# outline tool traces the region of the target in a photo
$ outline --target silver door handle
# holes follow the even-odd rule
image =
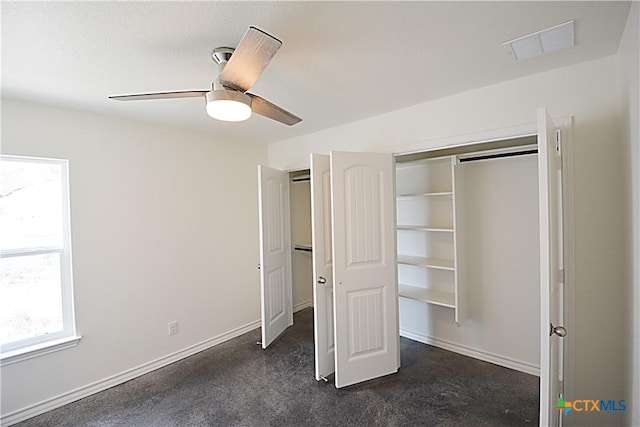
[[[567,334],[567,329],[560,325],[558,326],[554,326],[551,322],[550,324],[550,330],[549,334],[550,336],[554,334],[562,338],[566,336]]]
[[[326,282],[326,278],[322,276],[318,276],[318,278],[317,283],[320,284],[325,284]]]

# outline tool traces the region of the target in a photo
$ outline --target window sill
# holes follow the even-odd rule
[[[80,336],[73,336],[35,345],[12,351],[7,352],[0,354],[0,366],[4,367],[5,366],[47,354],[70,348],[77,346],[82,337]]]

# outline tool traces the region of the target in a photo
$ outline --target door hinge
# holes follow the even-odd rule
[[[555,135],[555,140],[556,144],[555,145],[556,151],[557,169],[562,170],[562,160],[561,139],[561,130],[557,128]]]
[[[564,284],[565,282],[565,271],[564,269],[560,269],[558,272],[558,282]]]

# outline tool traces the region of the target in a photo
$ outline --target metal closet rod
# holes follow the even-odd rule
[[[460,158],[459,161],[461,163],[482,160],[498,158],[519,156],[524,155],[535,154],[539,153],[537,149],[528,150],[513,152],[493,154],[474,156],[475,157]]]
[[[304,176],[306,177],[295,177],[290,180],[293,182],[297,182],[310,181],[310,177],[308,176]]]

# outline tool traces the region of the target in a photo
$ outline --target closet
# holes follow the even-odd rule
[[[292,295],[293,307],[294,312],[308,305],[312,298],[312,285],[313,281],[312,262],[311,227],[310,175],[308,170],[289,172],[290,206],[291,240]]]
[[[261,316],[262,328],[261,347],[266,348],[281,334],[284,329],[293,324],[293,301],[302,302],[311,300],[313,277],[312,268],[310,176],[308,170],[297,171],[288,173],[260,166],[258,167],[260,208],[259,213],[261,256],[259,267],[262,271],[261,277],[262,283],[261,288],[262,310]]]
[[[397,155],[397,192],[398,279],[400,332],[402,336],[527,372],[540,374],[540,420],[543,425],[555,424],[553,406],[562,392],[562,377],[559,371],[563,355],[560,338],[564,336],[562,307],[565,276],[563,254],[563,145],[555,126],[543,108],[538,113],[537,132],[483,143],[474,143]]]
[[[537,149],[535,136],[526,136],[488,143],[480,143],[449,150],[444,156],[439,149],[412,155],[409,161],[397,156],[398,274],[400,305],[400,335],[425,343],[531,374],[538,375],[540,355],[539,234]],[[424,188],[426,182],[430,182],[436,188]]]
[[[484,143],[472,143],[422,151],[391,154],[331,152],[330,156],[311,154],[310,163],[311,222],[316,380],[335,372],[335,386],[341,387],[398,371],[400,362],[398,334],[420,340],[420,333],[456,331],[472,343],[484,340],[478,330],[506,326],[514,337],[525,326],[530,336],[539,340],[541,424],[551,423],[556,411],[550,410],[562,389],[557,367],[562,364],[557,329],[562,323],[562,203],[561,143],[556,139],[556,128],[544,109],[538,111],[537,132]],[[291,324],[291,249],[288,173],[263,167],[259,169],[261,276],[264,349]],[[521,325],[500,314],[494,326],[488,326],[491,313],[478,312],[478,299],[494,299],[500,308],[511,304],[517,312],[521,299],[539,299],[537,325]],[[511,202],[524,208],[501,218],[499,204]],[[497,292],[492,283],[498,281],[514,284]],[[519,251],[527,262],[524,270],[515,261]],[[505,275],[500,278],[485,274],[487,270]],[[507,252],[493,256],[496,245]],[[495,190],[505,182],[504,191],[485,191],[481,188]],[[520,239],[514,238],[520,229],[526,231]],[[526,182],[518,187],[519,172]],[[512,178],[508,169],[504,165],[514,165]],[[526,285],[527,295],[519,289]]]
[[[323,368],[315,373],[317,379],[335,372],[335,387],[342,387],[396,372],[399,367],[399,352],[397,278],[395,226],[395,175],[394,160],[392,154],[332,152],[330,156],[314,156],[311,163],[312,251],[314,258],[315,329],[324,339],[324,349],[317,346],[323,339],[316,338],[316,365]],[[258,170],[259,180],[259,204],[262,325],[262,345],[264,349],[292,324],[291,275],[290,191],[287,172],[260,166]]]

